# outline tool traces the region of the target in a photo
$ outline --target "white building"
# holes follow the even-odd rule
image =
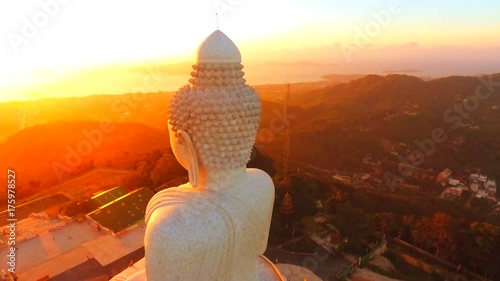
[[[484,185],[484,186],[488,193],[489,192],[494,193],[496,196],[497,190],[496,184],[495,180],[489,179]]]
[[[450,186],[457,186],[460,182],[459,180],[451,178],[449,178],[448,183]]]

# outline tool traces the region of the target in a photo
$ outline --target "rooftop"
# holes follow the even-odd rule
[[[96,207],[97,208],[104,205],[109,203],[127,194],[129,192],[123,188],[118,186],[119,187],[112,188],[108,190],[99,193],[93,196],[90,200],[92,205]]]
[[[116,199],[100,207],[96,210],[88,214],[87,216],[109,230],[116,234],[144,220],[145,212],[148,203],[155,193],[148,188],[141,188]]]

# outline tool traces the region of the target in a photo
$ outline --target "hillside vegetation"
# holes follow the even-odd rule
[[[500,178],[500,89],[500,84],[493,88],[494,92],[486,98],[475,103],[473,97],[477,88],[481,83],[477,77],[451,77],[428,81],[424,81],[416,77],[401,75],[392,75],[384,76],[370,75],[354,81],[307,92],[297,96],[291,95],[290,100],[297,99],[301,101],[301,106],[294,106],[289,109],[289,120],[291,127],[291,162],[300,168],[311,164],[329,169],[356,169],[364,156],[371,155],[374,159],[398,162],[397,154],[406,157],[414,150],[421,149],[415,144],[431,137],[433,130],[441,127],[446,137],[446,141],[431,149],[420,167],[438,169],[449,168],[459,170],[478,167],[487,174]],[[275,138],[269,143],[262,145],[262,149],[270,153],[277,159],[281,159],[284,130],[276,133]],[[277,115],[268,111],[278,108],[281,112],[282,105],[275,104],[264,104],[265,116],[260,130],[270,126],[269,120]],[[468,97],[472,97],[468,107],[464,108],[464,102]],[[500,81],[500,74],[492,76],[492,81]],[[459,107],[463,108],[463,116],[459,111]],[[480,91],[487,93],[486,86]]]
[[[429,150],[419,168],[439,170],[446,168],[461,170],[478,167],[488,175],[500,178],[500,91],[494,81],[500,81],[500,73],[492,76],[490,85],[482,90],[490,88],[496,91],[488,97],[477,102],[472,109],[461,115],[455,107],[463,105],[464,100],[474,95],[476,88],[482,83],[478,77],[463,77],[457,76],[425,81],[413,76],[399,75],[378,76],[370,75],[346,83],[320,82],[291,84],[288,117],[283,116],[287,85],[264,85],[255,87],[263,99],[263,112],[259,134],[256,141],[258,149],[273,158],[278,168],[282,165],[285,122],[290,122],[291,145],[290,158],[290,169],[308,169],[312,166],[320,169],[356,171],[363,158],[367,156],[387,164],[401,162],[401,157],[407,159],[410,152],[421,149],[416,143],[430,138],[437,127],[445,132],[446,141]],[[166,131],[168,103],[173,93],[158,92],[145,94],[102,95],[18,102],[0,103],[1,116],[0,125],[3,141],[0,145],[0,166],[15,168],[19,174],[19,184],[41,187],[55,183],[94,167],[138,168],[131,165],[146,154],[160,149],[162,155],[168,148],[168,137]],[[84,151],[80,158],[74,155],[77,150]]]
[[[5,170],[10,167],[15,170],[18,176],[18,192],[29,187],[36,189],[46,188],[97,167],[110,167],[131,170],[147,154],[155,150],[166,151],[169,147],[168,135],[164,131],[135,123],[104,123],[88,121],[59,121],[50,124],[33,126],[11,136],[0,146],[0,167]],[[0,178],[6,178],[3,174]]]

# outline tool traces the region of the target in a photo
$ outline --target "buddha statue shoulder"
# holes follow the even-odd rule
[[[166,281],[171,280],[243,280],[247,281],[268,280],[284,280],[274,265],[263,256],[267,244],[274,199],[274,185],[269,175],[261,170],[246,168],[258,130],[261,111],[260,99],[254,90],[247,85],[243,75],[240,52],[234,43],[218,29],[204,41],[198,51],[198,58],[191,74],[190,84],[183,87],[173,97],[169,107],[168,129],[172,151],[179,162],[189,173],[189,183],[159,192],[149,202],[146,213],[145,254],[145,269],[126,280]]]

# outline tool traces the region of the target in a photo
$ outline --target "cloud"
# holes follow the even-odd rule
[[[419,44],[417,42],[413,41],[402,45],[400,45],[400,48],[414,48],[419,46]]]
[[[407,74],[408,73],[414,73],[421,72],[424,70],[414,69],[402,69],[400,70],[385,70],[381,72],[384,73],[392,74],[399,73],[403,73]]]
[[[262,65],[274,65],[283,66],[302,67],[316,67],[333,66],[337,66],[336,64],[330,63],[321,63],[310,61],[304,60],[300,60],[298,61],[290,62],[274,61],[270,62],[262,63]]]

